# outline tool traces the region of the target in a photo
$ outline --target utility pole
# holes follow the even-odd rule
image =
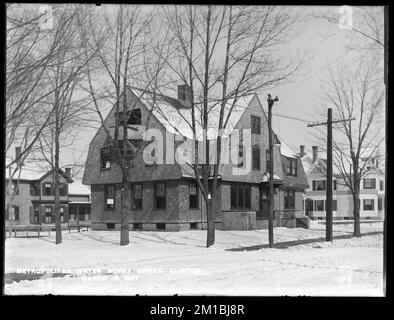
[[[274,243],[273,230],[273,215],[274,201],[273,196],[274,198],[273,191],[273,152],[272,129],[272,108],[275,101],[279,101],[278,98],[272,99],[270,94],[268,94],[268,100],[267,98],[268,106],[268,118],[269,140],[269,153],[270,157],[269,166],[269,223],[268,227],[269,231],[269,247],[272,248]]]
[[[333,189],[332,191],[333,184],[332,173],[333,175],[332,160],[332,124],[342,122],[355,120],[355,118],[341,120],[337,120],[333,121],[332,118],[332,109],[328,107],[327,122],[322,123],[308,124],[307,127],[311,127],[323,125],[327,125],[327,161],[326,184],[326,241],[333,241],[333,220],[332,205]]]

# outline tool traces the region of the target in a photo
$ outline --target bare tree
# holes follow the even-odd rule
[[[90,26],[85,33],[85,40],[88,45],[99,48],[95,60],[90,63],[87,69],[88,80],[85,89],[90,95],[93,107],[99,118],[99,124],[104,128],[108,143],[114,156],[113,158],[121,170],[122,175],[121,188],[121,218],[120,245],[129,245],[129,220],[130,204],[128,200],[132,179],[129,172],[130,165],[142,145],[135,145],[128,137],[128,130],[137,130],[127,123],[130,112],[134,109],[135,105],[128,106],[127,95],[131,83],[140,90],[141,96],[147,91],[157,92],[160,73],[163,69],[169,53],[166,33],[162,39],[151,34],[152,12],[145,12],[141,6],[122,5],[115,7],[112,11],[90,20]],[[105,101],[115,106],[115,122],[113,128],[107,128],[105,121],[102,105]],[[93,71],[92,65],[94,65],[97,72]],[[156,104],[152,100],[152,105]]]
[[[215,240],[215,218],[221,208],[217,192],[221,155],[222,131],[226,128],[232,112],[237,109],[238,100],[263,88],[267,89],[288,79],[298,71],[304,61],[298,56],[286,60],[278,54],[279,48],[287,42],[297,15],[283,8],[267,6],[254,7],[176,6],[167,10],[167,20],[176,39],[172,44],[178,52],[168,64],[173,73],[173,80],[187,84],[191,89],[193,96],[190,107],[192,120],[189,124],[193,132],[194,148],[194,161],[192,165],[197,183],[205,201],[207,212],[207,247],[213,245]],[[210,162],[209,146],[210,142],[206,135],[207,130],[216,130],[216,137],[212,139],[216,144],[215,163]],[[203,141],[205,148],[205,161],[199,160],[197,138],[197,134],[200,129],[204,132]],[[216,122],[212,122],[216,112],[219,116]],[[210,188],[209,177],[213,178]]]
[[[79,116],[82,112],[86,112],[87,102],[86,98],[78,87],[84,79],[84,71],[89,59],[96,53],[92,50],[87,53],[84,49],[84,45],[79,32],[80,30],[78,22],[82,20],[87,8],[82,5],[63,5],[56,8],[55,15],[56,20],[55,29],[62,28],[65,22],[68,24],[67,33],[59,42],[61,49],[56,57],[54,64],[49,66],[42,75],[46,81],[46,85],[49,89],[51,93],[41,100],[41,105],[48,105],[47,109],[51,110],[47,126],[41,131],[38,137],[39,147],[39,151],[32,154],[37,158],[45,160],[53,174],[54,197],[55,203],[54,208],[54,212],[56,231],[56,245],[62,242],[60,214],[60,174],[61,164],[60,154],[61,148],[68,145],[73,142],[73,134],[72,130],[80,121]]]
[[[333,134],[333,162],[343,178],[345,184],[351,192],[353,201],[354,229],[354,236],[360,237],[360,208],[359,197],[361,180],[367,172],[369,160],[374,157],[378,148],[384,140],[384,135],[379,124],[384,120],[384,88],[380,73],[376,71],[376,65],[374,61],[367,63],[363,60],[355,71],[343,66],[336,71],[331,70],[328,82],[324,89],[326,100],[325,107],[333,108],[334,118],[341,119],[357,118],[355,121],[347,121],[337,124]],[[320,138],[326,142],[326,133],[320,130]]]

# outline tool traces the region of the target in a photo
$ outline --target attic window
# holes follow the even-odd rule
[[[128,119],[127,124],[132,125],[141,125],[141,109],[133,109],[130,113],[130,115]]]
[[[111,168],[111,149],[108,147],[103,147],[105,148],[101,148],[101,169],[107,169]]]
[[[136,109],[125,111],[127,112],[119,111],[118,113],[118,117],[119,125],[122,126],[126,124],[129,125],[140,125],[141,123],[141,109],[137,108]]]
[[[321,173],[319,174],[323,173],[323,168],[321,166],[317,166],[317,173]]]

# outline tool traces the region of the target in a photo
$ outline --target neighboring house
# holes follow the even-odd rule
[[[69,185],[69,220],[91,221],[91,214],[90,210],[91,204],[90,195],[90,191],[89,187],[84,185],[80,182],[75,181]]]
[[[195,175],[189,165],[156,161],[154,164],[146,164],[143,159],[143,149],[135,153],[129,172],[132,181],[130,194],[125,195],[130,206],[129,221],[131,230],[176,230],[199,229],[206,224],[206,210],[202,195],[194,179]],[[246,218],[248,228],[261,228],[267,226],[268,209],[267,205],[268,195],[268,132],[267,117],[256,94],[238,99],[237,106],[231,114],[226,129],[251,129],[252,149],[251,153],[252,167],[249,173],[242,175],[233,174],[233,167],[241,168],[246,164],[220,164],[219,169],[218,204],[220,213],[216,218],[216,227],[220,229],[241,228]],[[119,118],[115,115],[115,105],[105,119],[104,126],[113,134],[116,119],[124,119],[133,130],[128,130],[128,139],[136,145],[141,144],[144,131],[153,128],[162,133],[164,160],[175,156],[168,146],[174,143],[175,147],[193,137],[189,124],[191,120],[191,112],[186,99],[191,95],[188,86],[178,86],[178,99],[165,96],[156,97],[155,106],[151,105],[150,93],[136,94],[128,87],[126,94],[126,109],[121,103]],[[83,183],[91,186],[92,216],[92,229],[120,229],[121,193],[121,169],[114,159],[103,125],[97,132],[90,144],[84,174]],[[301,161],[294,155],[280,153],[284,147],[275,135],[274,157],[274,173],[276,225],[295,226],[296,214],[302,214],[302,195],[308,185]],[[213,128],[217,127],[218,113],[213,108],[209,120]],[[251,212],[255,218],[257,211],[257,219],[249,221],[247,217]],[[197,128],[197,138],[201,139],[201,128]],[[169,134],[176,134],[182,137],[179,141]],[[239,149],[239,156],[243,159],[243,148]],[[124,139],[120,134],[119,139]]]
[[[326,174],[327,164],[326,159],[319,158],[317,145],[312,147],[312,158],[305,153],[305,147],[300,145],[300,153],[298,154],[303,163],[310,187],[306,190],[305,199],[305,213],[312,219],[324,220],[326,215]],[[378,164],[373,157],[367,167],[367,171],[361,180],[360,191],[360,217],[366,219],[384,219],[385,174],[378,166]],[[353,201],[352,196],[341,175],[335,171],[335,167],[333,167],[333,219],[353,219]]]
[[[8,175],[6,174],[5,184],[6,188],[6,201],[10,200],[11,204],[10,209],[10,213],[12,217],[13,224],[25,225],[30,224],[54,224],[54,197],[53,170],[44,174],[40,171],[28,169],[23,165],[20,173],[18,172],[13,176],[11,188],[11,196],[9,199],[8,188]],[[71,194],[73,181],[70,177],[70,169],[66,167],[65,171],[59,169],[60,177],[60,184],[59,188],[60,196],[60,215],[61,223],[67,223],[69,219],[69,209],[76,205],[79,207],[81,204],[73,203],[77,198],[77,202],[84,202],[84,207],[90,206],[89,195],[80,195],[77,193]],[[85,209],[87,213],[91,209]],[[9,217],[6,215],[7,222]]]

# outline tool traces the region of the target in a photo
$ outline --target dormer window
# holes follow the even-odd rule
[[[286,166],[285,164],[286,174],[288,176],[297,176],[297,159],[290,158],[286,158]]]

